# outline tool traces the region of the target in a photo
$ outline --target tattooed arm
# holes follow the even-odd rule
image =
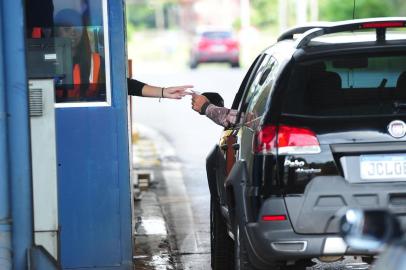
[[[218,107],[212,104],[209,104],[205,112],[206,116],[217,124],[222,126],[228,128],[235,125],[236,124],[237,116],[238,111],[236,110],[229,109],[222,107]]]
[[[192,108],[201,114],[205,114],[206,116],[217,124],[227,128],[236,124],[237,116],[237,111],[230,109],[213,105],[209,101],[205,96],[201,95],[193,95],[192,100]]]

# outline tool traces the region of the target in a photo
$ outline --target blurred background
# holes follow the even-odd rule
[[[290,27],[312,21],[333,21],[360,18],[406,15],[406,0],[356,0],[354,13],[354,0],[126,0],[127,8],[127,25],[128,55],[132,62],[132,77],[155,86],[166,86],[186,84],[193,84],[196,91],[203,92],[219,92],[224,99],[226,107],[230,106],[247,70],[254,59],[261,51],[275,42],[279,34]],[[144,258],[137,261],[137,269],[206,269],[210,262],[210,219],[209,215],[210,197],[206,179],[205,164],[206,156],[218,141],[223,129],[206,118],[191,110],[191,97],[186,97],[181,100],[159,100],[154,98],[132,97],[132,121],[135,132],[140,140],[134,140],[144,155],[149,154],[140,143],[145,139],[151,139],[146,129],[162,135],[153,139],[162,166],[143,166],[141,161],[137,159],[133,162],[136,168],[153,172],[156,183],[152,191],[156,193],[163,214],[162,223],[168,222],[167,226],[168,230],[161,239],[168,239],[173,252],[168,252],[166,246],[158,242],[156,250],[148,239],[143,243],[144,232],[136,233],[136,258]],[[148,207],[142,207],[143,203],[135,205],[140,213],[137,219],[148,221]],[[162,157],[166,153],[158,146],[167,140],[174,150],[170,157]],[[167,173],[168,167],[180,169],[175,175]],[[165,160],[170,160],[172,165],[166,165]],[[167,266],[170,261],[174,262],[174,266]],[[340,266],[331,269],[347,269]]]
[[[243,67],[249,65],[258,53],[273,42],[279,33],[293,26],[311,21],[332,21],[352,19],[354,0],[126,0],[127,8],[129,55],[134,61],[135,70],[145,69],[151,66],[156,68],[159,63],[159,70],[187,69],[190,65],[191,52],[196,32],[202,27],[207,26],[232,29],[240,47],[240,62]],[[406,2],[402,0],[356,0],[355,18],[362,18],[386,16],[406,16]]]

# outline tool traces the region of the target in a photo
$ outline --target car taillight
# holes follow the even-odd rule
[[[313,154],[320,153],[320,146],[315,133],[309,129],[305,128],[282,125],[278,127],[271,125],[266,125],[258,132],[254,140],[254,145],[253,145],[255,153],[262,154],[276,154],[276,152],[283,155],[294,154]]]
[[[235,40],[228,40],[226,43],[229,48],[232,49],[238,49],[239,47],[239,43]]]
[[[199,40],[198,44],[198,48],[201,49],[206,49],[210,43],[211,42],[205,39],[200,39],[202,40]]]
[[[254,143],[253,148],[255,153],[264,154],[275,153],[276,155],[275,149],[276,151],[276,127],[274,126],[269,125],[267,126],[263,126],[261,130],[257,132],[257,133],[254,139]]]
[[[363,23],[361,26],[361,28],[365,29],[374,28],[392,28],[401,27],[405,27],[405,22],[398,22],[395,21],[391,22],[373,22]]]
[[[263,215],[262,218],[263,221],[283,221],[287,220],[287,219],[286,215]]]
[[[320,153],[320,147],[315,133],[309,129],[305,128],[286,126],[280,126],[278,130],[278,154],[307,154]]]

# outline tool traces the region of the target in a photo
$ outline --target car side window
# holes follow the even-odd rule
[[[275,78],[278,68],[278,64],[276,60],[272,56],[264,67],[264,71],[261,75],[258,84],[257,88],[249,102],[247,109],[245,114],[244,125],[254,128],[258,125],[264,114],[266,110],[266,106],[268,99],[270,93],[274,84]]]
[[[247,72],[241,84],[232,104],[232,109],[238,109],[240,106],[241,101],[245,90],[250,84],[255,74],[256,69],[259,65],[264,56],[263,55],[259,55],[254,61]]]
[[[261,63],[257,69],[249,86],[247,87],[242,100],[238,109],[241,112],[245,112],[250,101],[253,96],[261,86],[260,83],[262,78],[264,74],[267,70],[268,64],[271,58],[269,55],[265,55],[265,57],[263,58]]]

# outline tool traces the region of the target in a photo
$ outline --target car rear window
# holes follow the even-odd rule
[[[205,32],[201,35],[205,38],[210,39],[224,39],[231,38],[232,35],[231,32],[223,31],[211,31],[209,32]]]
[[[358,116],[387,114],[406,113],[406,55],[392,55],[390,56],[370,56],[366,57],[354,56],[313,62],[301,63],[297,65],[291,75],[283,104],[283,113],[322,116],[334,115],[339,116]]]

